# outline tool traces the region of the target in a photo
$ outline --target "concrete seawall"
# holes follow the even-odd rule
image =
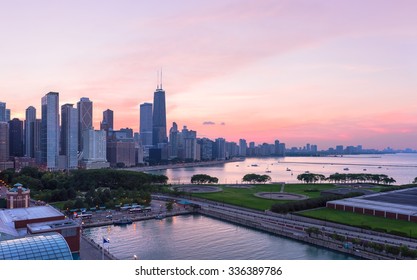
[[[216,209],[205,209],[201,208],[198,212],[202,214],[227,221],[270,233],[273,234],[289,238],[314,245],[327,248],[332,250],[351,255],[363,259],[369,259],[373,260],[384,259],[391,259],[391,258],[382,256],[371,252],[362,251],[356,251],[352,249],[347,249],[343,247],[343,242],[339,242],[329,238],[321,238],[318,236],[310,235],[312,236],[307,235],[303,229],[299,228],[290,228],[282,226],[280,227],[274,224],[270,224],[264,221],[260,221],[252,220],[247,217],[237,216],[232,213],[228,214],[223,212],[216,211]]]

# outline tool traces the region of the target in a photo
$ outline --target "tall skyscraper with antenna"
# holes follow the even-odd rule
[[[156,91],[154,93],[153,111],[152,132],[152,143],[155,148],[161,147],[168,142],[167,138],[166,117],[165,93],[165,92],[162,88],[162,70],[161,72]]]

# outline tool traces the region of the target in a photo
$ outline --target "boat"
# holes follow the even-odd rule
[[[160,220],[164,219],[165,217],[165,215],[161,214],[159,214],[155,216],[155,219]]]
[[[349,169],[350,168],[345,168],[342,170],[348,171]]]
[[[113,221],[113,224],[116,225],[124,225],[131,224],[134,222],[131,219],[127,218],[123,218]]]
[[[250,165],[253,167],[257,167],[259,165],[255,164]]]
[[[265,172],[267,173],[271,173],[271,170],[269,170],[269,166],[268,166]]]
[[[289,168],[287,168],[286,171],[291,171],[291,169]]]

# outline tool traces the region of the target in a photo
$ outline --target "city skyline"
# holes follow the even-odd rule
[[[0,13],[0,22],[8,43],[2,46],[1,99],[11,111],[11,118],[25,119],[25,109],[32,105],[41,113],[40,99],[46,92],[55,91],[60,93],[60,104],[75,104],[83,97],[88,97],[94,104],[93,126],[99,130],[102,112],[108,109],[114,111],[114,129],[126,127],[139,131],[139,104],[152,102],[152,93],[158,83],[154,73],[162,66],[164,73],[164,88],[166,95],[167,129],[175,122],[181,127],[185,125],[198,132],[198,137],[221,138],[236,142],[242,139],[259,143],[272,143],[276,139],[287,143],[287,147],[304,145],[308,142],[323,148],[339,145],[361,145],[365,147],[382,149],[389,146],[395,149],[417,148],[417,108],[416,83],[413,75],[417,69],[417,63],[414,53],[417,42],[417,32],[414,27],[417,22],[412,12],[417,6],[414,1],[355,1],[331,3],[327,1],[261,1],[239,1],[200,3],[181,1],[174,5],[168,2],[164,5],[137,1],[127,1],[123,4],[72,1],[58,4],[48,0],[35,4],[6,3]]]

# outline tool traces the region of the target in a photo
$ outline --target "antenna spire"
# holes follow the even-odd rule
[[[161,66],[160,79],[160,89],[162,89],[162,68]]]
[[[159,89],[159,70],[157,70],[157,88],[155,89]]]

